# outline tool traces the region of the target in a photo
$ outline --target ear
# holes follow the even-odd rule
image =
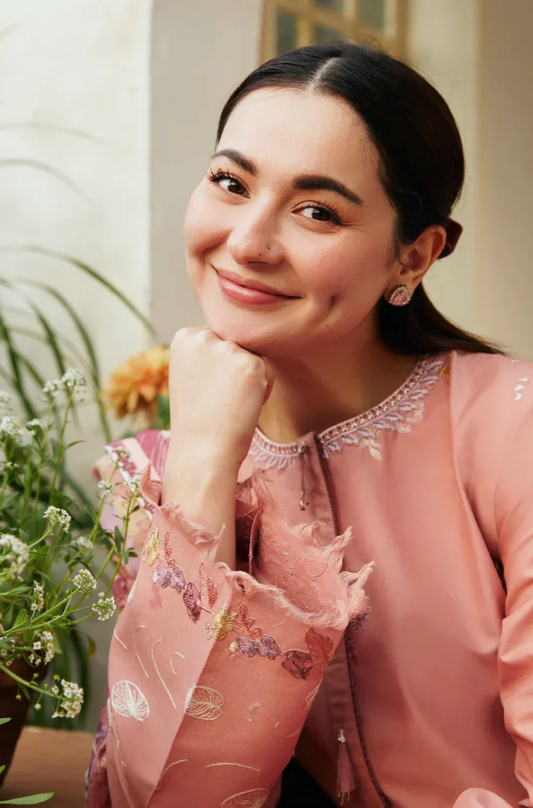
[[[425,229],[415,242],[401,248],[399,261],[397,263],[397,270],[394,274],[395,283],[407,285],[412,294],[416,288],[422,281],[427,272],[439,256],[446,243],[446,231],[442,226],[432,225]]]

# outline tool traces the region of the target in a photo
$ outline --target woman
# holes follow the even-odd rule
[[[342,42],[292,51],[259,67],[235,90],[223,110],[210,169],[192,196],[185,221],[188,274],[206,320],[204,329],[180,329],[172,342],[170,374],[171,434],[148,432],[111,446],[96,471],[109,477],[119,449],[130,451],[127,473],[142,471],[143,513],[134,544],[143,556],[122,580],[134,584],[116,628],[110,652],[108,717],[101,728],[88,783],[89,805],[104,805],[109,787],[113,806],[223,806],[326,805],[464,808],[533,806],[533,553],[530,455],[533,439],[531,365],[510,360],[500,349],[452,325],[433,308],[421,284],[430,267],[453,250],[462,228],[449,217],[465,178],[462,145],[452,114],[441,96],[415,71],[386,55]]]

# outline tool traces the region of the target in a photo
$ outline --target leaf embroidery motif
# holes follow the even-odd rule
[[[160,543],[159,538],[159,528],[160,527],[156,526],[155,531],[149,534],[145,547],[145,554],[149,565],[152,566],[159,556]]]
[[[314,628],[310,628],[305,635],[305,640],[311,656],[321,661],[329,660],[332,654],[334,646],[333,641],[327,636],[319,634]]]
[[[120,680],[114,684],[111,694],[111,703],[114,710],[120,715],[124,717],[130,717],[142,722],[149,716],[149,706],[147,701],[139,687],[134,683],[128,680]]]
[[[223,640],[234,628],[234,620],[236,616],[236,613],[227,611],[227,609],[223,608],[213,616],[211,623],[211,631],[215,640]]]
[[[248,791],[239,793],[232,796],[223,801],[220,808],[262,808],[267,800],[269,792],[265,789],[255,789]]]
[[[313,661],[311,655],[305,652],[298,650],[291,650],[284,653],[285,658],[281,666],[297,679],[306,679],[310,672],[313,666]]]
[[[195,623],[199,620],[202,610],[200,596],[200,592],[197,586],[192,582],[188,582],[183,593],[183,599],[188,615]]]
[[[200,565],[200,586],[201,600],[203,607],[212,608],[217,600],[218,594],[216,587],[212,579],[208,576],[203,561]]]
[[[254,629],[255,619],[249,616],[248,613],[247,605],[243,603],[239,608],[235,616],[234,625],[234,630],[237,634],[249,637],[253,639],[258,639],[262,634],[262,630],[256,626]]]
[[[222,714],[222,709],[225,701],[223,695],[218,691],[208,687],[192,685],[187,692],[185,703],[185,713],[190,716],[202,720],[206,720],[210,721],[218,719]]]

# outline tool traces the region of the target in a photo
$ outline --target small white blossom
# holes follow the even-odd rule
[[[73,578],[72,583],[73,588],[77,590],[85,597],[89,597],[97,585],[96,580],[90,571],[84,568],[79,571]]]
[[[32,645],[32,649],[36,651],[38,650],[42,650],[42,644],[40,640],[36,640]]]
[[[43,394],[50,399],[55,398],[61,394],[63,390],[63,388],[60,380],[50,380],[45,383],[43,390]]]
[[[51,691],[54,695],[58,695],[59,693],[59,687],[55,684],[50,688],[51,690]]]
[[[32,612],[39,612],[43,609],[45,604],[44,591],[44,587],[40,584],[38,582],[34,582],[31,603],[30,607]]]
[[[92,604],[91,608],[97,615],[99,620],[103,621],[109,619],[114,613],[116,609],[116,605],[112,596],[106,598],[104,593],[100,593],[96,603]]]
[[[0,420],[0,439],[9,437],[16,442],[20,442],[22,437],[21,422],[16,416],[4,415]]]
[[[130,452],[126,447],[122,445],[117,445],[119,446],[114,447],[114,456],[117,460],[126,459],[130,459]]]
[[[71,518],[67,511],[50,505],[45,512],[44,515],[51,527],[59,526],[64,532],[68,532],[70,526]]]
[[[104,492],[105,493],[111,493],[114,489],[115,486],[114,483],[103,480],[100,480],[97,485],[98,489]]]
[[[4,391],[0,391],[0,411],[3,410],[7,412],[11,411],[11,405],[12,397],[8,392]]]
[[[80,536],[73,540],[74,547],[75,545],[79,551],[91,551],[94,547],[94,542],[88,538],[83,536]]]
[[[8,552],[2,560],[8,562],[14,575],[20,575],[29,559],[29,549],[27,545],[17,537],[11,534],[0,534],[0,547],[4,547],[8,548]]]
[[[26,429],[30,434],[34,435],[38,432],[43,430],[43,425],[39,419],[36,418],[26,423]]]
[[[82,370],[75,368],[69,368],[64,374],[61,380],[62,383],[67,390],[73,390],[77,388],[85,388],[87,384],[86,378]]]
[[[141,475],[134,475],[127,481],[127,485],[129,489],[133,495],[138,495],[140,491],[140,485]]]
[[[61,717],[74,718],[81,710],[84,698],[83,689],[75,683],[62,679],[61,682],[62,689],[60,706],[52,716],[54,718]]]
[[[53,634],[49,631],[43,631],[40,636],[41,641],[44,645],[45,650],[45,654],[44,663],[47,664],[54,658],[55,654],[55,650],[54,639]]]

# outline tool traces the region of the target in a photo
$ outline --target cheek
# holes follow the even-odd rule
[[[190,198],[184,221],[184,235],[188,253],[192,256],[199,256],[207,250],[217,245],[225,236],[225,230],[221,223],[221,217],[216,212],[214,202],[200,185]]]

